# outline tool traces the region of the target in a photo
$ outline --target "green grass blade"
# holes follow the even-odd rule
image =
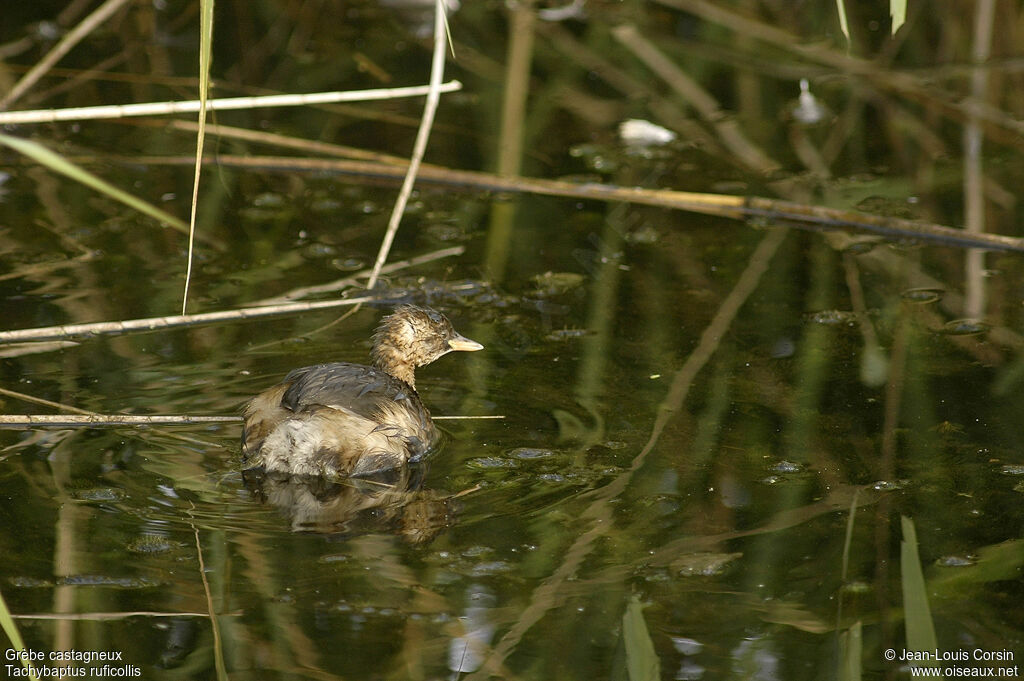
[[[207,101],[209,93],[210,75],[212,56],[212,45],[214,0],[200,0],[201,22],[199,72],[199,106],[194,179],[188,233],[187,261],[182,301],[182,315],[186,314],[189,288],[191,279],[196,222],[198,210],[198,198],[207,113]]]
[[[3,597],[0,592],[0,626],[8,637],[14,649],[20,652],[27,650],[24,643]],[[29,670],[30,678],[37,679],[38,677],[32,663],[26,659],[22,659],[21,661],[24,668]]]
[[[844,0],[836,0],[836,6],[841,30],[847,40],[848,44],[851,44],[851,39],[848,22],[846,9]]]
[[[842,633],[839,640],[840,646],[840,666],[838,675],[839,681],[861,681],[862,675],[861,665],[863,641],[862,634],[862,623],[858,620],[850,629]]]
[[[893,36],[906,21],[906,0],[890,0],[891,33]]]
[[[74,164],[50,149],[33,141],[10,136],[0,133],[0,143],[28,157],[51,170],[87,186],[111,198],[172,227],[187,234],[189,228],[183,221],[136,197],[114,186]]]
[[[623,617],[623,634],[626,656],[626,664],[630,681],[658,681],[660,677],[660,663],[656,653],[645,622],[640,601],[634,594]]]
[[[927,590],[919,557],[915,526],[912,519],[901,515],[902,534],[903,538],[901,545],[901,573],[907,646],[908,651],[934,651],[939,649],[928,602]],[[923,661],[911,663],[921,666],[938,666],[938,661]]]

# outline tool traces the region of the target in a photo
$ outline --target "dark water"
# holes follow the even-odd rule
[[[931,646],[949,677],[974,669],[1012,676],[1024,653],[1024,550],[1020,255],[991,253],[972,271],[961,247],[881,240],[612,203],[433,186],[415,193],[390,259],[396,261],[459,245],[465,253],[397,271],[385,279],[385,296],[436,306],[486,351],[445,357],[416,376],[433,414],[504,418],[440,421],[447,441],[427,462],[382,484],[243,479],[236,426],[0,430],[0,590],[29,650],[121,653],[76,667],[158,679],[249,678],[767,679],[910,678],[903,651]],[[974,4],[915,10],[895,40],[888,37],[887,7],[856,8],[849,54],[828,2],[794,17],[766,2],[759,20],[833,56],[815,60],[696,2],[663,4],[587,4],[585,18],[533,22],[529,94],[521,120],[523,175],[742,195],[754,194],[962,226],[964,113],[947,105],[967,91]],[[62,347],[0,345],[3,413],[58,413],[31,397],[99,413],[229,415],[292,368],[328,360],[366,361],[370,334],[388,305],[374,305],[336,323],[338,310],[87,339]],[[5,329],[174,315],[179,311],[187,242],[178,232],[5,151],[0,200],[0,291]],[[371,266],[397,189],[378,180],[223,163],[205,168],[190,313],[236,308],[351,275]],[[427,81],[430,47],[418,37],[424,14],[390,5],[281,2],[218,4],[214,74],[218,95],[411,85]],[[131,4],[76,50],[13,108],[159,101],[193,96],[178,78],[194,73],[197,20],[190,2]],[[521,57],[507,54],[511,12],[501,3],[468,3],[451,16],[461,93],[444,98],[426,161],[455,168],[494,170],[498,162],[504,84]],[[62,152],[112,183],[180,217],[188,215],[192,170],[140,158],[192,154],[195,133],[171,128],[166,117],[155,124],[92,122],[6,128]],[[422,102],[217,113],[214,122],[406,156]],[[1021,144],[997,121],[985,120],[983,203],[990,232],[1017,234]],[[38,3],[11,13],[0,29],[9,64],[31,66],[54,44],[47,34],[63,3]],[[1017,9],[1000,4],[989,67],[989,105],[1020,118],[1014,93]],[[639,61],[636,35],[612,28],[632,24],[717,103],[720,114],[704,118]],[[628,147],[615,131],[630,116],[655,121],[680,135],[666,146]],[[801,77],[830,112],[817,126],[792,122]],[[300,153],[214,135],[207,148],[219,155]],[[86,78],[67,92],[48,92],[108,58],[117,77]],[[840,60],[880,56],[871,79],[849,74]],[[26,69],[4,68],[5,91]],[[910,78],[913,87],[888,85],[895,73]],[[21,670],[8,651],[5,674]]]

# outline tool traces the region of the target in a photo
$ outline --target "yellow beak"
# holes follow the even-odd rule
[[[455,337],[448,340],[448,345],[451,351],[477,351],[483,349],[483,345],[475,341],[469,339],[457,334]]]

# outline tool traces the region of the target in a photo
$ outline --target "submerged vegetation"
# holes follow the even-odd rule
[[[394,677],[399,678],[901,678],[928,658],[890,659],[886,651],[946,651],[940,671],[1010,668],[1024,656],[1021,421],[1020,208],[1015,194],[1024,154],[1019,58],[1024,16],[1014,3],[811,3],[660,0],[638,3],[447,3],[446,23],[426,4],[399,0],[329,3],[306,0],[40,2],[7,7],[0,31],[0,281],[0,393],[10,429],[2,432],[0,623],[14,650],[116,650],[148,678]],[[458,367],[418,374],[432,413],[473,418],[442,421],[450,437],[433,459],[382,481],[249,479],[238,472],[238,405],[295,367],[329,360],[366,361],[368,332],[393,302],[435,305],[486,348]],[[89,107],[187,101],[190,113],[100,120],[81,115]],[[430,82],[436,120],[420,96],[353,102],[347,92],[420,87]],[[248,108],[220,108],[219,100],[251,96]],[[408,170],[416,147],[424,158],[414,185]],[[23,654],[10,665],[53,667]],[[268,94],[298,106],[266,108]]]

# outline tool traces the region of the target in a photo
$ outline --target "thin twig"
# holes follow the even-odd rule
[[[0,112],[0,124],[46,123],[64,121],[111,119],[179,113],[198,113],[201,104],[198,100],[130,104],[126,105],[107,105],[64,109]],[[355,91],[339,91],[305,94],[292,94],[215,99],[207,101],[207,111],[230,110],[298,106],[330,103],[370,101],[429,95],[429,86],[398,87]],[[463,84],[454,80],[438,86],[438,93],[447,93],[460,90]]]
[[[100,415],[93,412],[69,405],[48,400],[27,394],[2,388],[0,388],[0,394],[12,398],[46,406],[56,409],[81,415],[94,417]]]
[[[216,614],[209,582],[206,573],[206,568],[203,556],[199,530],[194,521],[194,504],[190,502],[189,521],[194,531],[199,571],[205,594],[213,636],[215,656],[215,664],[219,680],[227,677],[226,666],[224,660],[220,629],[218,619]]]
[[[403,166],[408,162],[406,158],[381,152],[314,140],[309,140],[282,134],[212,123],[206,123],[207,134],[220,137],[240,140],[265,145],[290,149],[305,153],[359,159],[387,163],[393,163]],[[168,121],[147,120],[126,122],[126,124],[158,127],[163,130],[170,128],[194,133],[199,128],[194,122],[175,119]]]
[[[431,416],[433,420],[495,420],[505,419],[506,415],[482,415],[476,416],[472,415],[450,416],[435,416]]]
[[[0,358],[12,358],[58,351],[67,348],[76,346],[78,344],[72,341],[56,341],[45,343],[40,342],[38,343],[33,342],[20,344],[10,344],[0,350]]]
[[[170,612],[148,611],[125,611],[123,612],[61,613],[45,613],[11,614],[12,618],[16,619],[37,620],[63,620],[86,621],[105,621],[127,619],[133,617],[198,617],[207,618],[211,616],[207,613],[199,612]]]
[[[366,287],[372,290],[376,283],[380,272],[386,260],[402,217],[424,155],[441,94],[441,81],[443,77],[445,61],[445,46],[444,33],[446,22],[444,0],[435,0],[434,45],[428,94],[425,102],[423,114],[414,145],[413,151],[400,192],[394,207],[371,274]]]
[[[231,423],[238,423],[242,421],[242,416],[209,416],[165,415],[75,414],[67,415],[60,414],[56,415],[0,415],[0,427],[23,427],[27,428],[44,427],[58,427],[62,428],[111,426],[188,425]]]
[[[0,394],[30,402],[64,412],[68,412],[79,416],[58,415],[32,416],[22,415],[6,416],[0,415],[0,427],[53,427],[70,428],[83,426],[120,425],[116,421],[133,425],[130,419],[157,419],[161,417],[144,417],[122,414],[107,416],[48,399],[0,387]],[[169,432],[165,436],[184,442],[190,442],[204,446],[216,446],[216,445],[181,433]],[[164,425],[174,425],[180,423],[180,418],[189,419],[189,417],[171,417],[178,420]],[[136,425],[156,425],[160,422],[151,420]],[[191,419],[187,423],[203,423],[205,418],[197,417],[201,420]]]
[[[0,427],[21,427],[25,428],[48,427],[70,428],[83,427],[119,426],[190,425],[242,423],[243,416],[144,415],[102,414],[80,413],[74,414],[20,415],[0,415]],[[433,420],[495,420],[506,419],[504,415],[454,415],[450,416],[432,416]]]
[[[207,313],[116,321],[53,326],[0,332],[0,343],[46,340],[59,340],[81,336],[115,335],[133,332],[140,332],[230,321],[238,321],[368,303],[385,303],[393,301],[372,296],[358,298],[258,307]]]

